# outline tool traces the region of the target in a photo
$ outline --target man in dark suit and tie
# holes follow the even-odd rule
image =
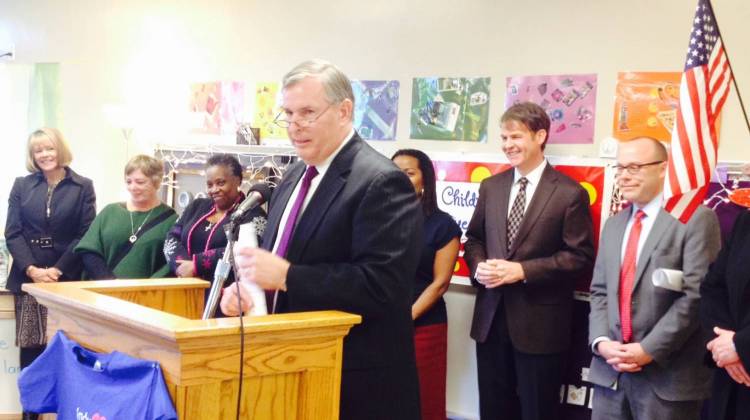
[[[708,355],[714,360],[708,362],[717,366],[714,370],[711,397],[709,404],[708,420],[742,420],[750,418],[750,340],[750,267],[750,212],[742,211],[736,219],[728,239],[701,285],[700,318],[704,328],[711,340],[707,343]]]
[[[665,147],[658,140],[643,137],[619,144],[617,155],[617,182],[622,196],[632,205],[607,220],[602,233],[591,288],[589,339],[594,354],[587,379],[595,384],[592,419],[679,420],[699,419],[703,400],[709,396],[710,372],[703,364],[705,337],[701,334],[698,317],[700,284],[720,248],[720,230],[716,215],[704,206],[699,206],[686,225],[682,224],[662,208],[662,192],[668,157]],[[672,269],[673,282],[660,281],[659,274]]]
[[[543,152],[549,135],[550,119],[540,106],[527,102],[513,105],[501,116],[501,136],[502,148],[513,169],[485,179],[480,185],[478,202],[468,228],[464,256],[473,275],[473,283],[478,289],[470,336],[476,341],[480,410],[481,419],[558,419],[564,352],[570,345],[574,282],[591,271],[594,256],[592,223],[587,192],[575,181],[553,169],[547,162]]]
[[[272,198],[262,249],[243,248],[235,252],[240,284],[252,281],[268,291],[280,291],[268,303],[269,311],[292,312],[336,309],[361,315],[364,322],[352,329],[344,341],[340,419],[419,419],[419,399],[411,314],[412,283],[419,257],[422,229],[421,209],[410,181],[393,163],[366,144],[353,129],[353,95],[349,79],[334,65],[319,59],[299,64],[284,77],[282,112],[276,121],[286,128],[301,161],[288,168]],[[228,314],[238,314],[236,288],[228,287],[222,298],[222,310]],[[243,292],[244,311],[249,308],[247,296]]]

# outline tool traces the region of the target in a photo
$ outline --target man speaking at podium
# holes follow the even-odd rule
[[[340,412],[341,419],[419,419],[418,379],[416,374],[411,313],[412,279],[415,274],[422,233],[421,213],[410,181],[395,165],[364,142],[353,129],[353,95],[349,79],[335,65],[319,60],[300,63],[283,78],[283,110],[275,122],[286,129],[301,161],[289,167],[272,198],[262,249],[242,248],[235,252],[240,283],[254,282],[267,291],[278,291],[267,302],[269,312],[292,312],[326,310],[339,310],[362,315],[363,323],[354,327],[344,341]],[[222,296],[221,307],[226,314],[238,314],[236,288],[228,287]],[[244,311],[250,308],[248,295],[241,290]]]

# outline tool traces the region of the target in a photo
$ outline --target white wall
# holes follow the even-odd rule
[[[316,1],[290,0],[268,1],[237,0],[209,1],[84,1],[0,0],[0,45],[8,41],[16,44],[17,63],[60,62],[63,91],[63,128],[75,153],[74,169],[94,179],[100,206],[120,198],[121,170],[126,160],[126,148],[120,131],[104,118],[103,109],[108,104],[126,105],[139,113],[131,154],[137,149],[148,150],[156,143],[181,143],[194,140],[181,125],[190,81],[243,80],[253,86],[256,81],[277,80],[297,62],[314,56],[334,61],[354,79],[397,79],[401,81],[398,142],[378,145],[385,150],[411,146],[428,151],[498,153],[498,124],[491,124],[487,144],[408,140],[412,76],[492,76],[491,115],[494,122],[503,110],[505,76],[529,74],[598,73],[596,142],[611,134],[617,71],[681,71],[696,1],[688,0],[575,1],[571,0],[469,0],[462,2],[444,0]],[[476,413],[474,347],[467,337],[472,305],[472,292],[453,286],[447,296],[450,317],[449,410],[469,414]],[[717,16],[740,86],[750,101],[750,55],[745,54],[750,33],[750,4],[745,0],[714,0]],[[748,135],[739,109],[736,93],[731,93],[724,112],[720,160],[749,160]],[[598,144],[590,145],[550,145],[548,154],[597,157]],[[26,126],[0,131],[4,145],[25,141]],[[3,153],[3,172],[7,179],[21,171],[21,167]],[[13,114],[1,113],[2,128]]]
[[[0,166],[2,170],[3,176],[0,180],[0,224],[4,227],[7,210],[7,199],[14,177],[25,173],[25,144],[27,133],[25,124],[18,124],[26,121],[27,113],[29,88],[32,66],[22,64],[6,65],[0,64],[0,117],[0,143]]]
[[[471,286],[452,284],[445,296],[449,320],[448,365],[447,376],[448,374],[446,404],[449,411],[467,418],[479,418],[475,342],[468,337],[473,313],[475,293]]]
[[[186,108],[188,83],[200,80],[275,80],[302,59],[319,56],[335,62],[353,78],[368,79],[388,78],[402,81],[397,147],[410,146],[424,149],[495,153],[498,149],[498,127],[492,123],[487,144],[408,140],[411,78],[417,76],[492,76],[491,114],[495,119],[502,111],[504,77],[521,74],[595,73],[599,75],[596,140],[610,135],[616,72],[626,70],[678,71],[682,68],[693,11],[692,0],[618,1],[471,0],[462,3],[443,0],[383,1],[373,2],[342,0],[315,2],[298,0],[272,1],[227,0],[221,1],[84,1],[0,0],[0,44],[14,42],[19,63],[61,62],[64,129],[76,153],[75,169],[95,179],[101,205],[119,198],[120,169],[126,160],[123,136],[104,118],[103,107],[108,104],[126,104],[142,115],[134,138],[145,151],[154,143],[182,142],[189,138],[180,124],[181,112]],[[741,88],[750,89],[750,56],[745,54],[750,6],[743,0],[715,0],[715,7]],[[735,160],[749,154],[743,144],[749,138],[733,92],[725,111],[720,159]],[[550,146],[549,154],[560,155],[597,156],[597,145]]]

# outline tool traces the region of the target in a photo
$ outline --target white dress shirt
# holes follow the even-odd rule
[[[313,196],[331,163],[341,150],[354,136],[354,130],[353,128],[341,144],[325,161],[320,164],[315,166],[319,174],[313,178],[309,189],[297,218],[298,223],[303,213]],[[301,182],[298,181],[287,203],[282,216],[273,247],[274,254],[279,246],[280,239],[285,228],[292,208],[301,188]],[[303,175],[300,180],[305,176]]]
[[[641,208],[634,205],[630,208],[622,211],[630,211],[630,216],[622,239],[621,250],[621,263],[624,257],[630,232],[635,220],[635,215],[640,208],[646,215],[641,221],[642,226],[637,249],[636,260],[636,266],[640,256],[641,251],[658,215],[660,209],[662,205],[663,196],[659,194],[651,201]],[[597,346],[599,342],[613,340],[609,337],[605,336],[600,336],[592,341],[592,351],[598,355]]]
[[[627,224],[621,247],[621,263],[624,257],[630,232],[635,220],[635,215],[638,210],[642,210],[646,215],[641,221],[642,226],[637,249],[636,258],[636,264],[639,259],[642,248],[653,226],[662,204],[662,195],[660,194],[651,201],[641,208],[634,205],[632,207],[630,217]]]
[[[528,182],[525,189],[526,195],[524,214],[525,214],[536,190],[540,182],[541,177],[547,165],[547,161],[543,160],[541,164],[536,167],[525,176]],[[520,188],[519,180],[524,176],[520,174],[519,170],[515,167],[514,172],[514,178],[509,199],[509,203],[506,216],[509,217],[515,199]]]

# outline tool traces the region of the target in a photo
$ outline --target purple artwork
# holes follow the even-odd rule
[[[352,87],[355,98],[354,125],[359,135],[366,140],[395,140],[397,124],[399,89],[399,81],[352,80]]]
[[[506,109],[516,103],[528,101],[538,104],[546,110],[551,120],[549,143],[554,144],[593,144],[597,79],[596,74],[584,74],[582,75],[557,75],[519,76],[507,78]]]

